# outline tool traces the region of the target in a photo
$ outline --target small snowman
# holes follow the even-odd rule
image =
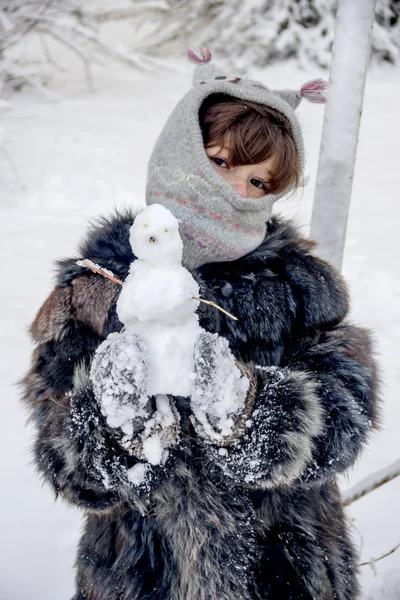
[[[149,364],[148,395],[169,394],[180,396],[189,396],[191,391],[193,368],[193,351],[195,342],[201,331],[196,310],[198,305],[199,287],[189,271],[181,265],[183,246],[178,229],[179,222],[167,208],[159,204],[154,204],[149,206],[137,216],[130,230],[130,241],[133,252],[137,258],[132,264],[117,303],[117,313],[127,333],[139,335],[147,347]]]

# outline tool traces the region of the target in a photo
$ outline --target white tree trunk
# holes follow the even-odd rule
[[[311,237],[318,242],[320,255],[340,269],[342,265],[344,245],[352,186],[366,75],[370,56],[372,27],[374,20],[376,0],[339,0],[336,22],[334,44],[328,92],[328,99],[325,111],[311,228]]]

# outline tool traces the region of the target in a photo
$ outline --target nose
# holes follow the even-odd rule
[[[237,193],[244,197],[248,197],[247,185],[246,182],[242,181],[238,180],[240,181],[236,181],[233,183],[233,187]]]

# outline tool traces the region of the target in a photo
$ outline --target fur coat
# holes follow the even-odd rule
[[[108,426],[93,395],[87,372],[94,352],[109,333],[121,330],[115,308],[120,286],[76,265],[76,258],[60,262],[57,285],[36,316],[30,330],[35,346],[31,367],[24,379],[24,396],[36,425],[35,457],[38,470],[58,495],[85,510],[85,529],[77,552],[76,600],[352,600],[359,597],[357,578],[357,557],[352,546],[336,480],[358,458],[372,428],[377,425],[377,380],[369,333],[345,320],[349,308],[347,290],[339,273],[312,253],[313,244],[301,238],[292,224],[273,218],[268,224],[266,239],[256,250],[235,262],[207,264],[192,273],[200,285],[202,297],[215,302],[239,318],[235,322],[207,304],[198,307],[201,327],[226,338],[236,359],[253,377],[246,408],[249,427],[222,450],[197,437],[190,420],[188,398],[173,398],[180,417],[179,441],[171,451],[165,465],[155,465],[145,486],[135,486],[126,473],[138,460],[119,443],[118,432]],[[80,255],[110,270],[123,281],[133,258],[128,233],[134,217],[128,213],[97,223],[80,249]]]

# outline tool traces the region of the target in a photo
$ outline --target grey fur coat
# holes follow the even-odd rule
[[[173,398],[180,417],[179,441],[171,451],[166,464],[154,466],[145,485],[134,485],[126,475],[137,459],[120,444],[119,432],[108,427],[94,396],[87,373],[96,348],[109,333],[122,329],[114,309],[120,287],[76,265],[74,258],[60,262],[57,285],[40,310],[30,330],[35,346],[31,368],[24,379],[24,397],[37,428],[35,456],[38,469],[57,494],[86,512],[85,530],[77,552],[76,600],[312,600],[352,600],[358,597],[356,557],[349,534],[335,477],[356,461],[372,428],[377,425],[377,381],[369,333],[345,320],[348,309],[348,294],[339,273],[312,254],[312,243],[302,239],[291,224],[272,218],[264,242],[253,252],[235,262],[208,264],[193,272],[203,295],[237,316],[237,323],[203,303],[198,310],[202,327],[227,339],[238,363],[250,374],[251,382],[244,417],[252,420],[250,428],[234,437],[224,452],[199,438],[191,425],[188,398]],[[132,259],[128,231],[134,217],[118,214],[94,227],[79,253],[125,279]]]

